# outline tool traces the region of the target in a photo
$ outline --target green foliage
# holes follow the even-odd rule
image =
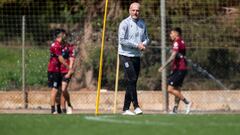
[[[27,74],[26,83],[27,83],[26,85],[34,86],[38,85],[43,86],[47,84],[47,70],[49,55],[49,51],[45,48],[28,48],[26,52],[27,56],[26,57],[26,76]]]
[[[7,48],[1,47],[0,52],[1,61],[0,62],[1,67],[0,70],[0,90],[6,90],[20,88],[22,84],[22,58],[21,49],[17,48]],[[26,82],[26,86],[46,86],[47,84],[47,66],[48,62],[49,54],[48,50],[45,48],[40,49],[38,48],[27,48],[26,50],[25,63],[25,67],[26,75],[25,73]]]
[[[102,69],[103,69],[102,77],[102,81],[103,87],[105,87],[112,90],[114,89],[115,79],[116,70],[117,52],[116,48],[112,47],[106,47],[104,50],[103,62],[102,66],[103,65]],[[99,67],[100,51],[100,47],[95,45],[95,49],[93,46],[87,49],[90,51],[88,51],[90,55],[88,60],[84,61],[85,66],[90,65],[88,66],[92,65],[94,69],[93,68],[96,79],[98,76]],[[122,79],[121,77],[120,80]],[[120,76],[122,76],[121,74]],[[121,87],[120,88],[121,90]]]
[[[16,48],[5,48],[1,47],[0,52],[0,59],[1,57],[0,64],[1,65],[0,72],[0,90],[5,90],[9,88],[15,88],[20,86],[21,84],[21,50]]]

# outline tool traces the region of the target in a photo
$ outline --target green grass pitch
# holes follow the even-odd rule
[[[0,114],[0,131],[1,135],[236,135],[240,133],[240,115],[233,114],[225,115],[227,114],[205,115],[207,114],[199,115],[170,115],[158,114],[150,115],[132,116],[110,115],[100,115],[98,116],[82,114],[74,115],[67,115],[27,114]]]

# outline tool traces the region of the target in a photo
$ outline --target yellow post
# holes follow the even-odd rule
[[[115,85],[114,101],[114,106],[113,111],[114,115],[116,113],[117,103],[117,98],[118,86],[119,72],[119,54],[117,54],[117,59],[116,72]]]
[[[102,64],[103,54],[104,46],[105,36],[106,20],[107,14],[108,0],[106,0],[105,5],[104,17],[103,24],[102,40],[101,49],[100,57],[99,68],[98,83],[97,91],[96,104],[96,108],[95,113],[96,115],[99,114],[99,108],[100,92],[101,85],[102,75]]]

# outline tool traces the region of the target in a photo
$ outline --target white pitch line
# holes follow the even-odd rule
[[[174,125],[173,123],[153,122],[147,120],[143,121],[138,121],[128,120],[124,120],[112,119],[117,117],[113,116],[85,116],[85,119],[94,121],[105,122],[111,123],[124,124],[140,125],[168,125],[166,126]]]
[[[163,126],[172,126],[179,125],[179,123],[171,122],[161,122],[163,121],[153,122],[148,120],[140,121],[129,120],[115,119],[113,118],[117,118],[116,116],[112,115],[107,115],[103,116],[86,116],[84,117],[86,120],[102,122],[113,123],[120,124],[124,124],[139,125],[143,125],[160,126],[158,125]],[[221,125],[228,126],[235,126],[239,127],[240,123],[222,123],[214,122],[210,122],[205,125],[210,126],[223,126]],[[189,126],[198,124],[196,123],[184,123],[184,125],[189,125]],[[182,126],[182,123],[181,124]]]

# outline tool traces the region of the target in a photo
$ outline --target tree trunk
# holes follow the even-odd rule
[[[92,33],[94,33],[93,28],[92,21],[97,10],[93,6],[91,2],[86,2],[86,7],[91,7],[93,8],[87,8],[86,14],[87,13],[84,23],[84,28],[83,33],[84,33],[82,37],[80,42],[78,43],[78,47],[79,51],[78,55],[77,55],[74,67],[75,69],[75,73],[72,80],[71,89],[76,90],[78,90],[82,88],[86,88],[90,90],[95,90],[96,88],[96,84],[97,80],[94,77],[93,65],[89,64],[91,65],[87,66],[83,65],[83,61],[88,59],[89,56],[88,55],[87,49],[88,45],[94,44],[90,42],[92,42]]]

